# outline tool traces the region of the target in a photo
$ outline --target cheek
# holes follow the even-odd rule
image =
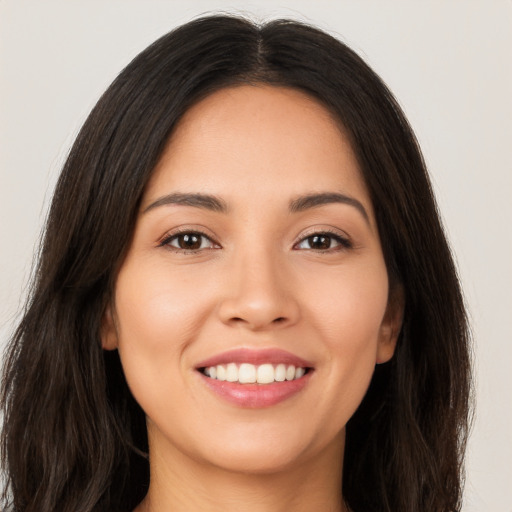
[[[318,328],[323,335],[325,345],[332,363],[331,368],[334,374],[331,382],[348,389],[352,389],[359,395],[361,385],[365,387],[371,378],[376,362],[381,322],[385,309],[385,301],[378,300],[375,294],[367,296],[361,289],[356,293],[340,297],[330,303],[331,315],[325,315],[323,328]],[[348,385],[348,381],[353,383]],[[346,382],[337,382],[343,380]]]
[[[201,326],[206,316],[209,293],[205,288],[198,294],[197,287],[198,283],[195,277],[185,272],[173,272],[165,268],[160,268],[156,265],[137,265],[136,272],[128,264],[118,278],[116,289],[116,311],[118,318],[120,341],[124,344],[130,343],[140,345],[142,349],[149,350],[167,349],[171,346],[177,347],[187,342]]]
[[[136,263],[127,262],[120,273],[116,285],[115,311],[118,339],[119,353],[128,384],[135,398],[147,412],[155,408],[164,406],[157,401],[162,397],[162,389],[166,389],[169,397],[165,407],[171,403],[179,407],[182,394],[178,393],[185,385],[183,380],[185,361],[183,354],[195,338],[206,320],[211,302],[208,292],[197,294],[197,281],[185,273],[170,275],[169,269],[152,264],[145,265],[139,261]]]
[[[335,279],[323,282],[317,282],[310,312],[314,331],[320,335],[329,363],[324,379],[325,390],[321,400],[332,400],[325,404],[325,409],[333,412],[337,419],[334,423],[345,424],[358,406],[367,390],[375,368],[382,323],[387,305],[388,288],[387,273],[383,265],[368,266],[361,272],[340,273]]]
[[[387,272],[383,262],[378,261],[371,264],[361,264],[343,268],[336,272],[329,272],[324,275],[317,273],[314,280],[308,290],[309,310],[316,329],[325,336],[326,341],[334,352],[342,348],[358,350],[367,345],[375,346],[386,310],[388,297],[388,285]]]

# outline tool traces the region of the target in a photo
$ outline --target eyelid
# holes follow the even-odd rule
[[[182,253],[195,253],[203,251],[223,248],[216,240],[216,237],[208,232],[209,230],[200,226],[179,226],[169,231],[157,242],[157,246],[167,248],[173,252]],[[300,234],[293,243],[292,249],[297,250],[307,250],[317,252],[327,253],[342,250],[347,250],[353,248],[353,242],[350,236],[339,228],[315,226],[308,229]],[[213,247],[188,250],[171,246],[170,243],[173,239],[184,234],[191,234],[203,237],[210,241]],[[298,249],[297,245],[303,242],[308,238],[315,235],[326,235],[332,237],[338,242],[339,246],[328,249]]]
[[[340,244],[341,248],[337,247],[323,250],[319,249],[302,249],[303,250],[307,250],[326,253],[338,250],[347,250],[353,248],[353,242],[350,237],[343,231],[337,228],[329,227],[322,227],[318,226],[310,228],[305,232],[301,233],[297,238],[293,244],[293,249],[298,250],[302,250],[300,249],[296,249],[297,246],[308,238],[315,235],[326,235],[332,237]]]
[[[205,232],[205,228],[201,228],[189,226],[180,226],[169,231],[158,241],[157,246],[160,247],[167,248],[173,252],[182,253],[193,253],[220,248],[221,248],[220,244],[216,240],[214,236]],[[185,234],[193,234],[208,239],[214,247],[192,250],[182,249],[169,245],[172,240],[180,235],[184,235]]]

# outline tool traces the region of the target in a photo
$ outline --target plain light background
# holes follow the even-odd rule
[[[512,321],[512,99],[512,2],[508,0],[441,0],[433,1],[363,0],[187,1],[126,0],[0,0],[0,349],[5,344],[18,316],[30,274],[33,257],[56,178],[72,142],[91,107],[115,76],[141,49],[174,27],[206,12],[223,11],[247,14],[259,20],[288,16],[316,24],[349,44],[382,76],[400,101],[418,137],[428,163],[444,222],[457,260],[473,323],[477,400],[476,417],[468,453],[464,512],[512,512]]]

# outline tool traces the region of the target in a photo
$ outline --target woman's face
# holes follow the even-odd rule
[[[402,312],[388,308],[388,278],[370,199],[348,139],[324,107],[299,91],[267,86],[240,86],[218,91],[192,107],[179,123],[145,191],[133,238],[117,278],[114,307],[105,316],[102,341],[106,349],[118,348],[127,381],[134,396],[147,415],[151,453],[235,471],[271,472],[334,454],[341,460],[345,426],[363,398],[377,363],[392,357]]]

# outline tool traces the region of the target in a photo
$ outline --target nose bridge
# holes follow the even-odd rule
[[[267,328],[271,326],[288,325],[296,321],[298,317],[298,305],[291,291],[290,282],[286,278],[286,265],[282,254],[274,247],[266,246],[262,244],[250,243],[234,250],[230,263],[228,283],[224,299],[221,305],[221,315],[224,322],[242,324],[254,330]]]

